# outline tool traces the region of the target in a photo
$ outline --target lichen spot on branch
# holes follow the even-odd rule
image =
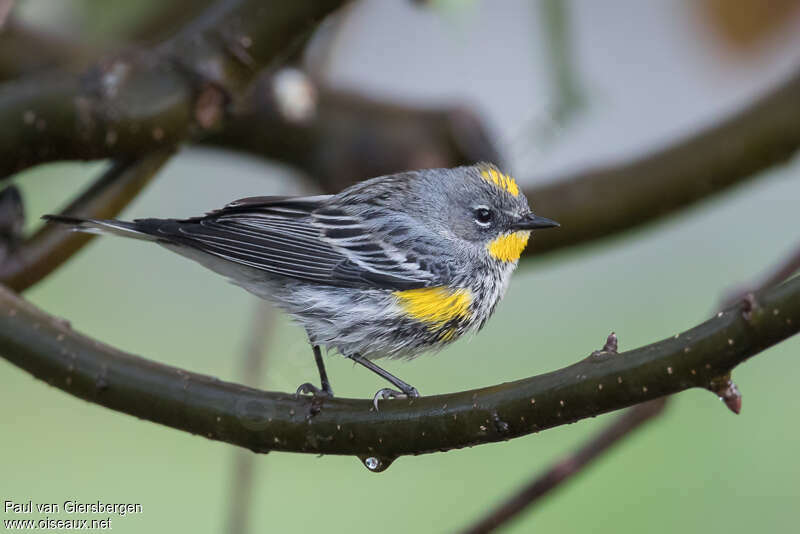
[[[398,291],[394,292],[403,311],[409,316],[434,328],[439,327],[452,320],[467,316],[472,299],[472,294],[468,289],[464,288],[453,290],[446,287],[435,287]]]
[[[513,262],[518,260],[526,246],[530,236],[531,231],[519,231],[501,235],[486,245],[490,255],[494,258],[504,262]]]

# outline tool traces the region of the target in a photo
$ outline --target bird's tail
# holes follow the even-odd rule
[[[127,222],[115,220],[92,219],[75,217],[60,215],[45,215],[41,218],[48,222],[53,222],[68,225],[71,230],[89,233],[102,234],[113,234],[136,239],[147,240],[156,240],[156,237],[140,230],[136,222]]]

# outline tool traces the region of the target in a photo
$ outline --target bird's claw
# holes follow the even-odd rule
[[[310,394],[316,397],[332,397],[333,395],[332,391],[328,391],[321,389],[310,383],[307,382],[300,385],[297,389],[295,395],[299,396],[303,394]]]
[[[378,402],[379,400],[405,398],[416,398],[420,396],[418,390],[411,386],[409,389],[403,392],[388,388],[381,389],[376,392],[373,398],[373,404],[376,411],[379,411]]]

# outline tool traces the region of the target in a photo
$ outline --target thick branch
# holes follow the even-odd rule
[[[79,76],[68,73],[52,73],[3,84],[0,88],[0,175],[5,176],[34,164],[51,160],[131,157],[141,155],[161,146],[174,144],[188,137],[199,128],[209,128],[220,123],[226,98],[239,96],[260,68],[271,63],[295,41],[313,28],[314,24],[342,4],[344,0],[304,0],[286,3],[257,0],[227,0],[212,6],[175,36],[159,46],[101,61]]]
[[[12,17],[0,29],[0,80],[5,81],[46,69],[58,68],[63,69],[67,66],[84,62],[89,56],[89,51],[79,42],[50,34],[21,23]]]
[[[535,246],[526,249],[529,256],[623,231],[660,218],[734,186],[787,159],[800,143],[800,71],[781,87],[721,124],[654,154],[617,166],[586,172],[525,191],[536,209],[562,223],[561,231],[537,235]],[[206,127],[218,122],[223,101],[211,86],[190,97],[192,84],[172,67],[174,54],[157,54],[154,67],[166,69],[171,75],[134,103],[148,102],[151,106],[143,112],[126,104],[119,96],[108,97],[88,89],[110,83],[108,94],[124,94],[132,98],[153,80],[122,59],[99,65],[85,76],[82,90],[75,89],[76,80],[57,77],[51,85],[41,84],[29,96],[17,83],[0,90],[0,113],[9,137],[0,130],[0,153],[8,155],[0,166],[0,175],[31,163],[66,157],[90,158],[132,152],[184,135],[197,119]],[[400,168],[458,164],[478,159],[497,159],[469,114],[441,112],[410,114],[406,110],[342,95],[322,94],[317,116],[308,124],[285,124],[272,105],[264,105],[263,88],[256,84],[254,106],[231,120],[209,141],[249,150],[300,166],[329,191],[336,191],[367,176],[392,172]],[[61,116],[65,96],[86,92],[86,110],[66,113],[67,123],[52,124],[46,116]],[[184,65],[200,65],[201,52],[186,54]],[[183,94],[173,101],[181,105],[169,107],[159,95]],[[61,138],[59,132],[75,133],[90,130],[78,144],[74,135]],[[177,77],[176,92],[167,88],[173,75]],[[239,86],[226,75],[222,85]],[[376,157],[363,157],[363,150],[375,152]],[[159,50],[170,50],[177,37]],[[10,127],[21,120],[25,125],[22,129]],[[228,42],[241,55],[235,39]],[[369,162],[385,160],[387,164],[376,166]],[[414,146],[408,139],[424,139]],[[87,124],[74,124],[75,116]]]
[[[465,165],[481,161],[499,161],[499,155],[481,121],[470,111],[464,108],[426,109],[379,101],[360,95],[336,91],[323,87],[309,86],[318,95],[310,105],[309,116],[300,120],[284,115],[274,89],[272,76],[264,75],[254,85],[246,102],[221,129],[202,141],[244,151],[291,164],[303,170],[326,191],[336,192],[361,179],[388,174],[408,169]]]
[[[232,478],[229,489],[227,522],[224,529],[230,534],[239,534],[250,532],[251,511],[254,503],[255,456],[241,449],[237,449],[232,470]],[[240,377],[243,384],[257,386],[267,361],[265,352],[275,327],[275,309],[265,301],[257,300],[247,333],[247,345],[240,364]]]
[[[114,218],[146,186],[173,153],[172,148],[164,148],[134,161],[116,162],[95,182],[85,191],[74,200],[60,213],[71,216],[95,218]],[[50,225],[44,225],[39,231],[16,246],[12,254],[8,255],[0,265],[0,283],[20,292],[36,283],[57,268],[90,241],[95,236],[85,233],[65,232]]]
[[[759,172],[787,160],[800,147],[800,70],[781,87],[727,120],[664,150],[620,166],[595,170],[557,180],[547,185],[525,191],[531,203],[541,214],[559,221],[563,227],[557,232],[537,234],[534,246],[527,248],[528,255],[542,254],[558,248],[620,232],[667,215],[757,176]]]
[[[517,381],[459,393],[385,402],[378,413],[372,409],[370,400],[305,398],[283,393],[265,392],[160,364],[115,349],[73,331],[66,322],[48,315],[8,290],[0,290],[0,353],[10,362],[72,395],[142,418],[262,452],[278,450],[325,454],[349,454],[369,458],[374,470],[381,470],[399,455],[426,453],[505,440],[636,404],[693,387],[713,388],[713,381],[758,352],[796,333],[800,327],[800,276],[755,295],[756,307],[740,304],[679,335],[626,353],[614,354],[600,352],[561,370]]]
[[[659,219],[758,176],[760,172],[789,158],[800,144],[800,70],[780,88],[768,94],[744,110],[717,125],[655,153],[621,165],[584,172],[525,190],[531,204],[541,213],[562,223],[560,231],[539,233],[525,253],[530,256],[613,234]],[[333,193],[368,176],[384,174],[403,168],[458,164],[483,159],[496,159],[491,144],[470,114],[458,112],[421,112],[350,96],[322,90],[316,116],[308,122],[292,124],[280,116],[265,85],[269,79],[262,77],[251,95],[247,109],[227,123],[226,127],[205,140],[279,159],[301,167],[326,190]]]

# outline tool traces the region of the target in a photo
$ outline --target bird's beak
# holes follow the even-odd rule
[[[525,230],[542,229],[560,227],[559,223],[553,220],[544,217],[538,216],[533,213],[529,213],[523,216],[512,224],[511,227],[514,230]]]

